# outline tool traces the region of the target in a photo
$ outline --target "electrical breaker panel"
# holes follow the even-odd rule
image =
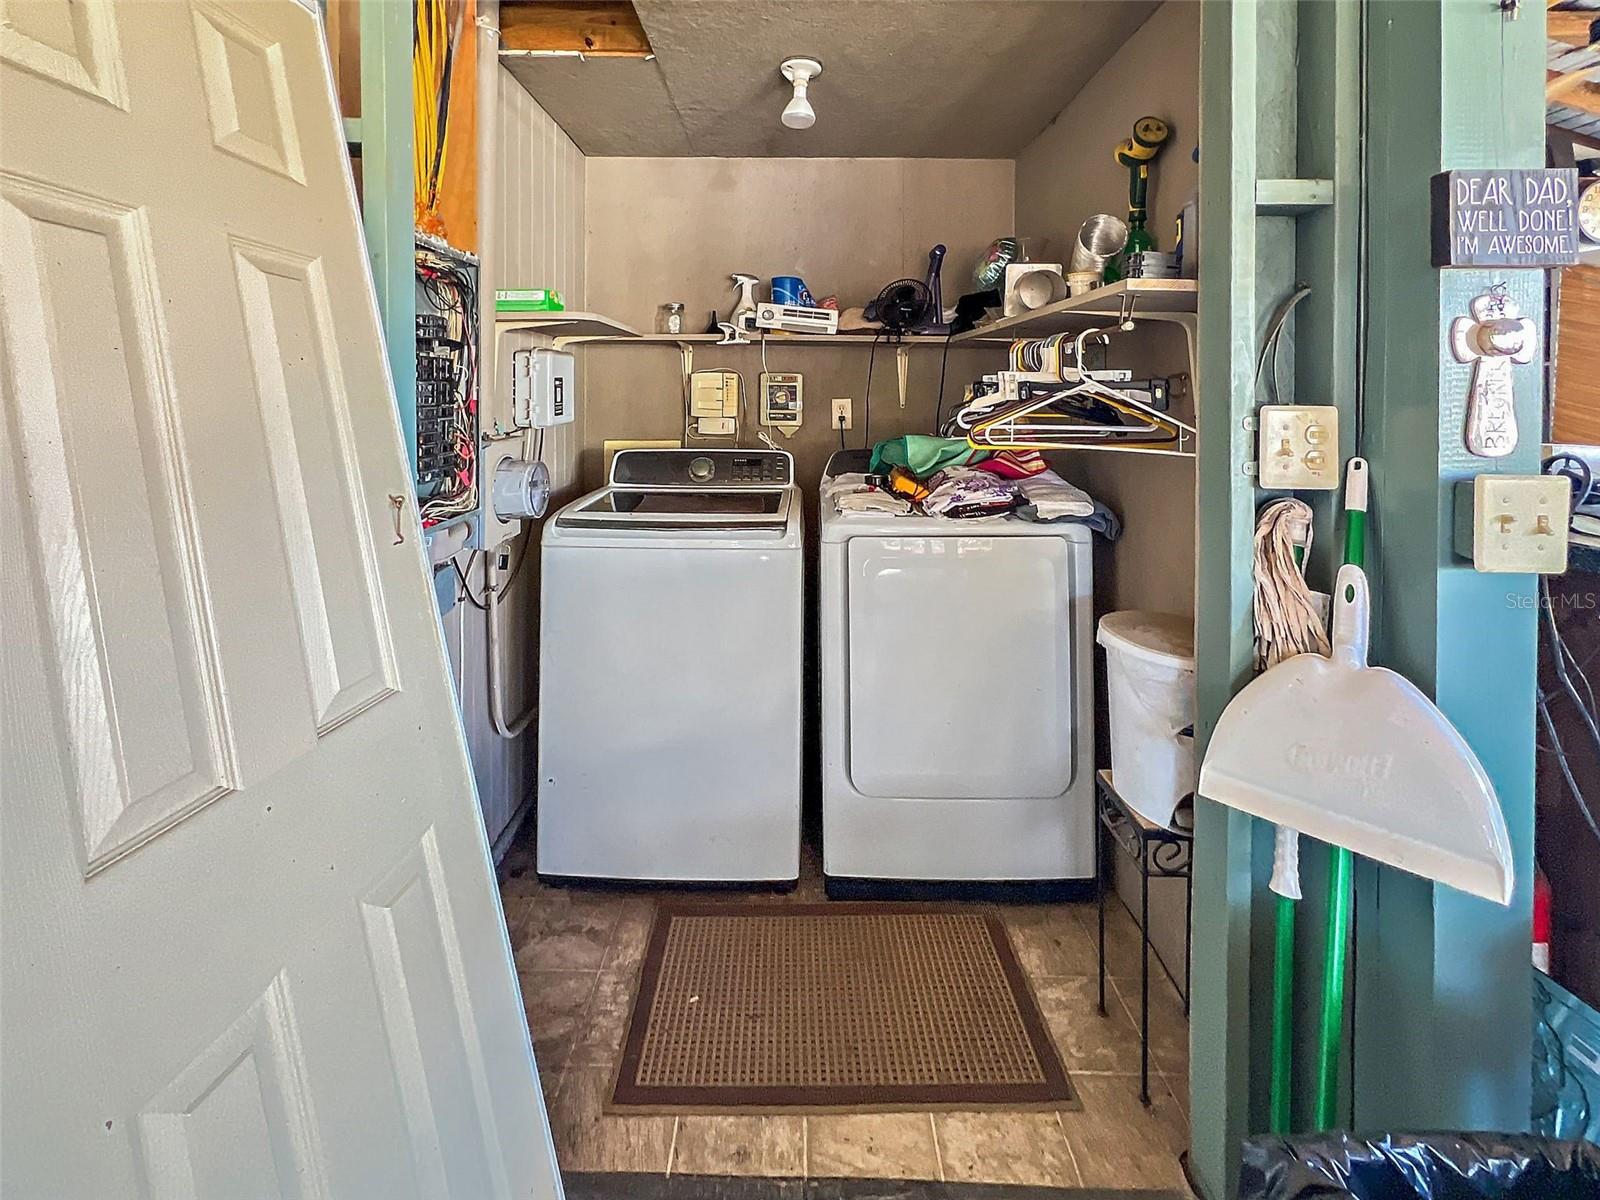
[[[412,451],[417,501],[441,613],[456,604],[456,574],[449,561],[458,553],[481,547],[485,485],[479,427],[479,264],[476,257],[418,232],[415,245],[414,392],[397,396],[407,430],[414,430]]]
[[[476,257],[419,234],[416,247],[415,326],[414,462],[419,506],[425,529],[477,514],[480,505],[478,393],[478,262]]]
[[[432,313],[418,313],[416,320],[416,473],[419,489],[453,479],[460,467],[460,455],[455,435],[458,424],[458,399],[461,371],[458,345],[449,337],[445,317]]]

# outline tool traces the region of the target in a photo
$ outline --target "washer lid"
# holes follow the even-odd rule
[[[559,514],[556,520],[558,526],[580,528],[672,530],[783,530],[788,523],[793,492],[789,487],[748,490],[725,488],[701,490],[673,487],[664,489],[612,487],[601,490]]]

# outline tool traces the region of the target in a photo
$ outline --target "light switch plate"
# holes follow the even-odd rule
[[[1297,490],[1337,490],[1340,484],[1338,409],[1333,406],[1291,405],[1264,405],[1258,411],[1258,451],[1257,484],[1263,488]]]
[[[1471,560],[1479,572],[1557,574],[1567,569],[1571,481],[1564,476],[1483,474],[1456,484],[1455,553]]]

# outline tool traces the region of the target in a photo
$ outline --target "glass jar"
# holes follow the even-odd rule
[[[684,305],[680,303],[666,303],[658,306],[656,322],[656,333],[678,335],[684,333]]]

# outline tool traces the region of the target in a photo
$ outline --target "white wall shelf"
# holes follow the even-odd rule
[[[1003,319],[957,335],[953,340],[957,343],[973,341],[1010,341],[1020,338],[1036,338],[1058,333],[1076,331],[1119,318],[1126,312],[1136,321],[1142,318],[1190,323],[1197,310],[1197,281],[1189,279],[1132,279],[1102,286],[1082,295],[1069,298],[1022,315]]]
[[[954,336],[914,334],[894,338],[867,330],[829,334],[767,333],[767,346],[810,347],[871,344],[943,347],[948,343],[1003,342],[1078,330],[1129,314],[1136,320],[1143,318],[1190,324],[1196,312],[1197,283],[1188,279],[1137,279],[1120,281],[1019,316],[1004,319]],[[524,313],[496,313],[495,332],[533,332],[557,339],[560,344],[713,345],[721,343],[721,334],[704,333],[666,334],[642,332],[612,318],[588,312],[532,312]],[[760,334],[748,334],[750,345],[760,346]]]
[[[535,312],[496,312],[494,325],[497,333],[516,332],[529,332],[560,339],[585,338],[600,336],[633,339],[641,337],[640,332],[622,323],[595,313],[573,311]]]
[[[942,347],[948,339],[942,335],[905,335],[896,339],[881,333],[858,331],[835,334],[789,334],[781,332],[769,332],[766,340],[768,347],[819,347],[845,345],[870,345],[875,342],[882,348],[897,345]],[[565,340],[589,344],[698,345],[722,345],[720,334],[699,333],[674,335],[650,333],[631,337],[617,337],[609,336],[569,338]],[[749,333],[745,343],[725,343],[729,345],[745,344],[758,349],[762,340],[759,333]]]

